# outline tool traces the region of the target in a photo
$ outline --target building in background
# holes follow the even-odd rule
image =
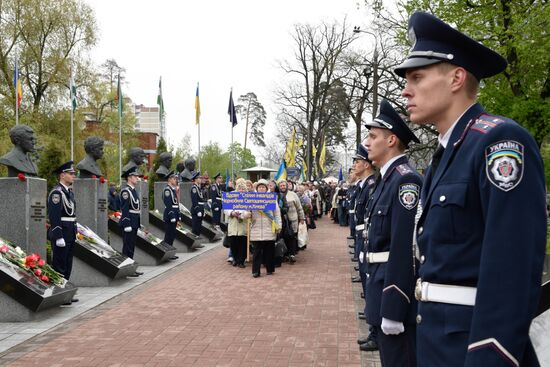
[[[166,141],[166,131],[163,121],[160,120],[159,111],[159,107],[147,107],[142,104],[138,105],[135,105],[134,109],[136,118],[136,123],[135,127],[136,131],[144,133],[155,133],[159,138],[162,137]]]

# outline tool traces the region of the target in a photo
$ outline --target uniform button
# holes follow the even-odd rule
[[[439,199],[440,202],[445,202],[446,198],[446,196],[445,195],[441,195]]]
[[[423,232],[423,227],[419,227],[418,230],[418,235],[421,235]]]
[[[416,323],[419,324],[421,323],[422,319],[421,315],[419,313],[416,317]]]
[[[370,278],[370,274],[366,274],[366,277],[367,279]]]
[[[425,260],[425,256],[423,254],[420,259],[420,263],[423,264],[424,264]]]
[[[376,213],[381,214],[381,211],[380,210]]]

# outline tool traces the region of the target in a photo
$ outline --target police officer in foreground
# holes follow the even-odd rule
[[[363,252],[359,255],[361,261],[366,262],[366,287],[365,291],[366,309],[366,321],[376,330],[382,366],[416,366],[415,343],[415,328],[416,302],[414,298],[415,268],[411,239],[414,227],[414,220],[422,183],[422,177],[408,162],[408,158],[404,153],[410,141],[420,142],[387,100],[383,99],[380,104],[379,112],[372,122],[365,124],[369,130],[366,142],[368,157],[380,170],[380,180],[369,202],[365,218],[367,235]]]
[[[419,300],[417,323],[418,365],[426,366],[539,366],[529,336],[529,329],[539,298],[546,239],[545,183],[542,160],[536,142],[526,130],[509,118],[488,114],[476,100],[480,80],[497,74],[505,70],[507,63],[499,54],[464,35],[430,14],[418,12],[409,19],[409,36],[414,45],[406,60],[394,70],[398,75],[406,78],[406,86],[401,94],[406,98],[411,121],[418,124],[433,123],[439,134],[439,147],[426,174],[415,232],[421,266],[415,294]]]
[[[204,217],[204,208],[206,201],[202,193],[201,186],[202,180],[200,176],[200,172],[198,171],[191,176],[193,184],[191,188],[191,196],[192,206],[191,210],[192,220],[192,232],[197,239],[201,233],[202,221]]]
[[[365,227],[364,222],[364,218],[367,207],[368,200],[372,193],[375,185],[375,172],[373,164],[368,158],[368,152],[365,146],[360,143],[353,159],[353,171],[357,179],[356,186],[356,192],[353,210],[353,214],[349,214],[354,217],[355,228],[355,251],[359,260],[359,255],[363,248],[364,239],[363,234]],[[362,351],[373,351],[378,349],[376,338],[376,334],[371,331],[367,338],[362,338],[358,339],[358,343]],[[362,257],[359,267],[360,280],[362,284],[363,294],[366,294],[366,263]]]
[[[163,218],[165,225],[165,231],[164,242],[172,246],[176,235],[177,224],[179,216],[179,203],[177,195],[178,173],[171,171],[166,175],[167,180],[167,184],[163,191],[163,200],[165,208],[164,209]],[[173,256],[169,259],[174,260],[178,258],[177,256]]]
[[[63,164],[53,171],[59,176],[59,181],[49,194],[47,207],[50,226],[48,237],[51,243],[52,249],[52,265],[53,269],[62,274],[65,279],[69,280],[72,270],[73,256],[77,230],[76,215],[75,216],[76,205],[72,188],[76,173],[73,167],[73,160]],[[79,299],[72,299],[67,305],[73,302],[77,302]]]
[[[213,220],[212,222],[214,226],[217,230],[220,230],[220,225],[222,210],[222,191],[221,187],[222,181],[222,177],[220,173],[217,173],[214,177],[215,182],[210,188],[210,197],[212,204],[211,206],[212,210],[212,216]]]
[[[122,177],[127,180],[127,184],[121,191],[120,195],[121,213],[121,217],[119,221],[119,225],[123,230],[123,246],[122,253],[126,256],[133,259],[135,244],[137,236],[137,232],[140,227],[140,201],[139,196],[135,188],[139,179],[142,176],[136,165],[123,172]],[[136,277],[144,273],[137,271],[129,277]]]

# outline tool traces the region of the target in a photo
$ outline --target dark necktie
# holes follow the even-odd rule
[[[431,166],[432,176],[433,178],[438,167],[445,149],[441,144],[439,144],[432,158]]]

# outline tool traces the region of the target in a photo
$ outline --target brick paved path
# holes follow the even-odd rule
[[[310,232],[312,241],[307,250],[299,254],[296,265],[283,264],[273,276],[266,276],[263,268],[261,278],[252,278],[250,265],[245,270],[229,266],[225,261],[226,250],[221,247],[175,268],[171,272],[120,296],[48,333],[41,335],[11,351],[11,356],[16,359],[10,366],[270,366],[361,366],[361,356],[357,345],[358,327],[350,277],[350,264],[346,241],[347,229],[333,224],[327,219],[321,219],[316,230]]]

